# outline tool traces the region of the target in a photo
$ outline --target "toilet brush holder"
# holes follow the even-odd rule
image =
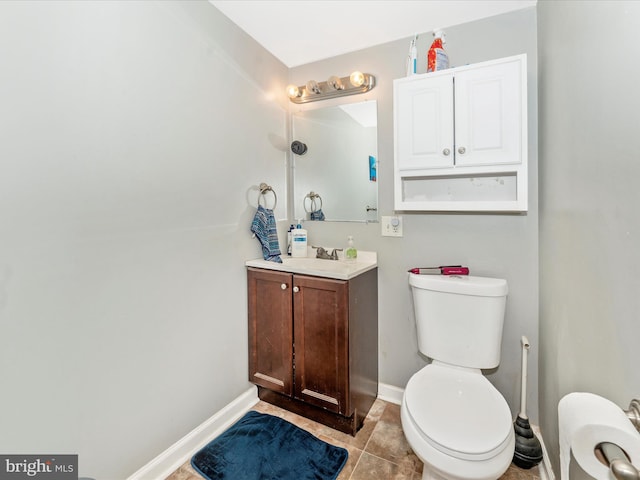
[[[542,447],[538,439],[531,428],[526,412],[526,395],[527,373],[527,359],[528,349],[530,345],[528,339],[523,335],[521,339],[522,349],[522,373],[521,396],[521,406],[520,411],[514,423],[515,437],[515,445],[514,454],[512,462],[517,466],[524,469],[529,469],[539,464],[543,457]]]

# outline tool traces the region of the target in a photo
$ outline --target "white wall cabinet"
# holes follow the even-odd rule
[[[395,210],[446,211],[527,211],[527,117],[526,54],[502,59],[394,80],[395,188]]]

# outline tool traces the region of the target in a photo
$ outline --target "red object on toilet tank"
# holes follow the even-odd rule
[[[469,268],[463,266],[458,265],[454,266],[447,266],[431,267],[413,268],[409,270],[409,273],[418,274],[425,275],[423,274],[431,275],[435,275],[439,274],[444,275],[469,275]]]

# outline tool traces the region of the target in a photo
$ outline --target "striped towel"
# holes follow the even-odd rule
[[[310,220],[315,221],[324,221],[325,219],[325,215],[322,210],[323,209],[319,209],[310,213]]]
[[[272,261],[278,263],[283,263],[280,257],[281,251],[280,251],[276,227],[276,223],[273,210],[265,208],[259,205],[251,226],[251,230],[259,240],[262,246],[263,256],[265,260]]]

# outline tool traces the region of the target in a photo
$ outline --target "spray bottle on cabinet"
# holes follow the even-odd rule
[[[446,42],[445,37],[445,33],[439,30],[433,31],[434,40],[427,54],[427,72],[434,72],[443,70],[449,68],[449,60],[448,55],[444,49],[444,45]]]

